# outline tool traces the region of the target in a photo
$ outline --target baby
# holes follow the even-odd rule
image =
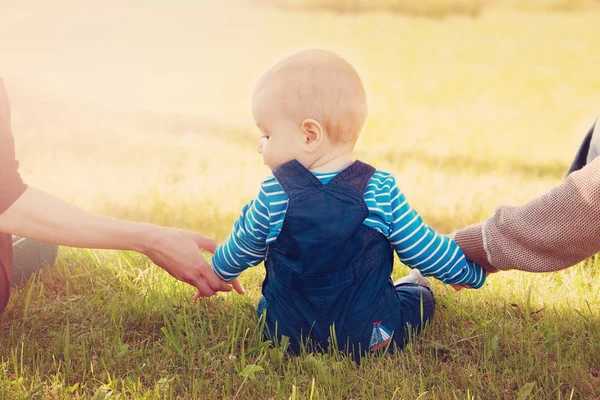
[[[394,176],[353,158],[353,149],[367,116],[367,102],[362,82],[353,67],[339,56],[323,50],[307,50],[292,55],[270,69],[258,81],[253,94],[252,113],[262,135],[257,149],[274,175],[264,181],[256,198],[245,206],[229,237],[216,251],[212,261],[214,272],[224,280],[231,281],[247,268],[264,262],[267,271],[258,308],[259,317],[266,312],[265,335],[274,338],[289,337],[291,350],[298,353],[304,344],[323,351],[334,343],[341,349],[360,355],[396,344],[400,349],[405,345],[410,329],[417,331],[433,316],[435,301],[430,289],[416,283],[393,284],[390,278],[395,252],[404,264],[448,284],[480,287],[485,282],[485,272],[481,267],[469,261],[455,242],[429,228],[409,204],[397,185]]]

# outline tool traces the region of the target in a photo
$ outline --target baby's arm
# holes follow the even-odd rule
[[[398,188],[394,180],[391,193],[392,222],[390,226],[390,233],[388,237],[400,259],[400,261],[411,268],[416,268],[425,276],[432,276],[447,284],[458,285],[469,285],[474,288],[479,288],[484,284],[486,276],[485,271],[482,267],[466,258],[462,250],[451,238],[439,234],[424,223],[420,215],[410,206],[405,197]]]
[[[235,223],[231,233],[224,243],[217,248],[212,259],[212,267],[216,274],[225,281],[230,281],[238,276],[247,268],[258,265],[264,260],[267,246],[266,241],[269,231],[270,218],[268,206],[268,199],[265,190],[261,187],[258,197],[245,205],[239,218]]]

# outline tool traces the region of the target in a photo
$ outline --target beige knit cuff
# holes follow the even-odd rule
[[[487,253],[484,247],[483,232],[483,224],[479,223],[454,232],[451,235],[465,254],[468,259],[475,262],[480,265],[489,272],[496,272],[499,270],[489,263]]]

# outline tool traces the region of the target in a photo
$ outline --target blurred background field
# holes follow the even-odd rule
[[[22,175],[27,182],[83,207],[112,216],[191,228],[223,241],[243,204],[255,196],[261,180],[269,173],[254,149],[261,134],[253,125],[249,107],[252,84],[271,63],[296,50],[313,46],[333,50],[351,62],[365,81],[370,106],[368,121],[357,146],[357,158],[394,173],[410,202],[433,227],[445,233],[490,216],[498,205],[524,203],[561,182],[580,141],[600,112],[600,11],[596,0],[499,1],[469,0],[388,1],[326,0],[180,1],[176,3],[130,0],[96,2],[11,0],[0,2],[0,70],[12,97],[13,127]],[[42,398],[85,397],[103,390],[124,398],[158,398],[208,393],[206,398],[240,396],[246,398],[288,398],[297,384],[299,399],[308,396],[313,369],[305,366],[306,359],[291,361],[287,373],[262,365],[264,386],[234,372],[244,368],[227,358],[232,351],[214,356],[198,351],[212,361],[187,369],[160,329],[173,315],[172,303],[187,310],[216,308],[211,320],[223,337],[232,338],[227,313],[242,313],[241,327],[255,329],[251,308],[259,298],[260,267],[243,277],[250,295],[242,301],[226,295],[191,306],[187,300],[191,291],[148,266],[144,259],[111,253],[62,250],[58,270],[17,291],[8,313],[0,319],[0,340],[5,371],[0,386],[9,399],[43,394]],[[318,382],[319,398],[391,398],[396,389],[400,398],[454,398],[515,398],[523,386],[535,398],[599,398],[600,348],[588,335],[600,334],[600,286],[597,263],[552,275],[507,274],[492,276],[482,291],[456,294],[436,284],[441,307],[435,325],[413,351],[391,360],[374,361],[369,371],[356,372],[359,382],[336,389],[328,380]],[[96,329],[95,321],[103,321],[107,353],[87,352],[105,362],[98,376],[86,374],[86,357],[64,346],[66,331],[82,349],[88,345],[74,334]],[[432,343],[452,347],[467,331],[474,338],[457,346],[463,357],[446,364],[422,349]],[[113,340],[125,320],[136,329],[153,331],[150,342],[133,338]],[[142,359],[148,371],[137,389],[125,390],[125,377],[137,373]],[[93,281],[104,282],[112,300],[99,308]],[[153,303],[146,313],[131,304],[141,292],[152,292]],[[43,287],[35,314],[44,324],[33,324],[27,296]],[[21,382],[12,370],[20,352],[29,346]],[[387,382],[382,372],[403,365],[419,364]],[[505,321],[507,352],[498,341],[498,321]],[[212,382],[209,388],[189,385],[196,373]],[[122,342],[141,351],[117,358]],[[533,317],[512,312],[517,309],[551,310]],[[570,360],[560,359],[560,347],[577,349]],[[199,335],[192,350],[205,349],[206,337]],[[80,296],[77,310],[69,305],[74,291]],[[233,371],[229,379],[216,373],[222,368]],[[359,379],[378,380],[381,386],[368,385]],[[484,375],[473,381],[471,366]],[[137,270],[151,272],[122,280]],[[194,324],[205,324],[204,318],[190,317]],[[423,369],[433,378],[423,383]],[[93,309],[99,319],[86,319]],[[79,384],[71,393],[62,389]],[[406,272],[400,265],[394,274]]]
[[[436,18],[444,17],[450,15],[457,15],[478,16],[484,9],[504,7],[516,10],[545,11],[556,11],[563,12],[588,10],[598,6],[598,0],[427,0],[421,1],[399,0],[254,0],[259,4],[275,6],[294,10],[324,10],[341,13],[354,12],[385,11],[405,15]]]

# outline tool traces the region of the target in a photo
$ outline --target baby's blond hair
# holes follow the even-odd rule
[[[276,94],[288,117],[297,119],[299,124],[304,120],[311,118],[320,122],[329,137],[334,143],[345,142],[356,142],[360,132],[364,125],[368,109],[365,91],[361,80],[354,68],[345,60],[333,53],[325,50],[312,49],[298,52],[281,61],[267,71],[258,81],[255,90],[255,95],[262,90],[275,90]]]

